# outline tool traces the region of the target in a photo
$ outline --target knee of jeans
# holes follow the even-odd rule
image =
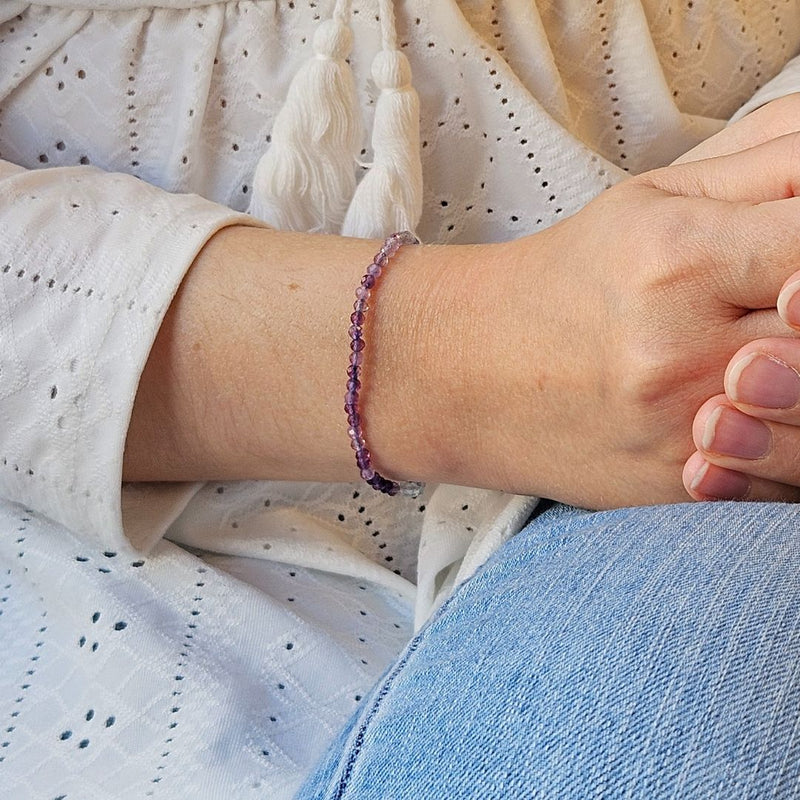
[[[341,797],[380,797],[364,789],[380,775],[389,775],[404,792],[412,787],[455,797],[453,782],[476,787],[485,796],[738,796],[765,796],[799,776],[794,729],[800,707],[800,548],[796,543],[797,514],[793,507],[722,503],[625,510],[588,515],[558,508],[537,518],[458,591],[421,634],[355,722],[334,770]],[[503,785],[503,795],[490,793]]]

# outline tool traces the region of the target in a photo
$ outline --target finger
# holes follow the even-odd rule
[[[775,100],[762,106],[705,140],[677,159],[673,163],[684,163],[734,153],[750,148],[774,138],[800,130],[800,94],[795,93]]]
[[[730,204],[715,226],[704,232],[706,237],[714,237],[711,243],[717,267],[716,285],[720,299],[738,308],[749,309],[776,308],[781,290],[800,262],[800,196],[756,204]]]
[[[699,501],[718,500],[736,500],[794,502],[800,501],[800,489],[719,466],[706,460],[701,453],[695,452],[687,461],[683,471],[683,482],[687,492],[694,499]]]
[[[785,485],[800,486],[800,427],[758,419],[745,414],[730,404],[725,396],[721,395],[710,399],[697,412],[693,425],[693,438],[696,447],[706,461],[719,467],[755,478]]]
[[[800,339],[772,337],[749,342],[739,349],[730,360],[725,372],[724,383],[725,392],[731,404],[749,416],[781,423],[800,426]]]
[[[732,202],[760,203],[792,197],[800,194],[800,133],[794,132],[758,144],[745,150],[698,161],[672,165],[640,175],[635,179],[676,196],[705,197]]]

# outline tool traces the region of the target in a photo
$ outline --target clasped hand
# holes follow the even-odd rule
[[[536,407],[542,412],[537,433],[547,465],[527,463],[533,469],[545,469],[551,483],[542,493],[576,504],[596,508],[687,500],[717,498],[795,501],[800,498],[800,296],[800,184],[800,106],[794,96],[762,109],[703,145],[676,164],[632,178],[602,194],[579,213],[545,232],[528,312],[540,317],[532,332],[514,331],[533,355],[527,374]]]

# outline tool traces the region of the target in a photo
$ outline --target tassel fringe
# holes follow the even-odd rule
[[[419,98],[412,85],[411,67],[405,55],[398,49],[392,0],[378,0],[383,46],[372,63],[372,77],[380,93],[376,102],[372,135],[373,162],[357,187],[355,169],[361,145],[361,121],[353,75],[346,60],[352,49],[352,34],[345,21],[349,12],[349,0],[337,0],[333,18],[321,23],[313,38],[314,56],[302,66],[290,85],[285,104],[275,119],[271,145],[256,167],[249,213],[278,229],[329,233],[368,238],[383,238],[398,230],[414,231],[421,217],[423,181],[420,155]]]
[[[419,98],[412,85],[411,67],[405,55],[397,49],[393,9],[390,0],[380,0],[383,48],[376,56],[372,65],[372,77],[380,92],[376,104],[372,135],[373,163],[359,184],[346,215],[342,231],[343,235],[370,238],[382,238],[397,230],[415,231],[421,217],[423,180],[420,153]]]
[[[291,83],[285,103],[275,120],[271,146],[261,158],[255,172],[249,213],[278,229],[334,233],[339,231],[356,183],[355,168],[360,149],[362,132],[354,79],[346,59],[352,48],[352,33],[344,22],[344,4],[340,3],[333,18],[320,24],[313,38],[314,56],[301,68]]]

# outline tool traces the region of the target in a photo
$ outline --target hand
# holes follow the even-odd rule
[[[631,179],[600,196],[575,216],[544,233],[518,243],[493,294],[498,309],[483,332],[495,365],[486,365],[483,378],[501,394],[492,409],[482,408],[486,430],[479,440],[490,439],[499,459],[474,446],[474,463],[483,467],[466,481],[484,480],[515,491],[534,492],[592,508],[687,500],[681,478],[682,466],[694,449],[690,433],[694,412],[707,397],[723,392],[722,375],[731,356],[749,341],[781,335],[784,328],[775,310],[778,291],[800,256],[796,168],[800,137],[791,134],[732,155],[669,167]]]
[[[693,439],[697,450],[689,459],[684,470],[684,483],[690,495],[696,499],[736,499],[798,501],[800,480],[800,415],[790,409],[773,410],[760,404],[770,401],[762,394],[776,383],[764,375],[781,374],[780,361],[797,368],[800,361],[797,342],[789,338],[757,340],[749,343],[731,359],[726,370],[725,384],[727,393],[714,396],[701,406],[693,424]],[[699,145],[680,159],[678,163],[736,152],[800,129],[800,94],[793,94],[768,103]],[[789,311],[791,293],[797,286],[797,275],[788,280],[780,298],[779,307],[783,319],[794,329],[800,329],[800,314]],[[792,336],[790,329],[784,329],[779,336]],[[757,369],[765,368],[759,379]],[[756,354],[763,354],[767,359],[756,358]]]
[[[725,394],[716,395],[702,405],[694,420],[693,437],[697,451],[689,459],[684,470],[684,482],[691,495],[697,499],[751,499],[796,502],[800,499],[800,374],[800,340],[793,338],[762,338],[746,344],[730,359],[725,376]],[[786,283],[778,299],[778,308],[783,321],[796,330],[800,330],[800,273],[796,273]]]

